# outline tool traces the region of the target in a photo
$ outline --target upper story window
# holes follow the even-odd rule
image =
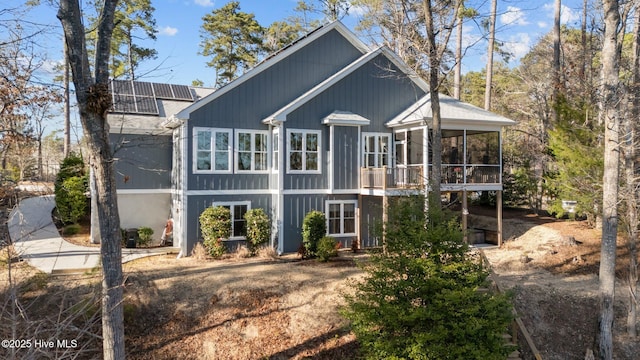
[[[194,128],[194,173],[226,173],[231,172],[231,156],[232,152],[231,135],[232,131],[229,129],[203,128]]]
[[[237,172],[247,172],[245,171],[262,172],[268,170],[268,131],[244,130],[236,130],[236,149],[237,155],[235,168]]]
[[[390,153],[389,149],[391,142],[391,134],[379,133],[363,133],[363,167],[381,167],[389,165]]]
[[[321,131],[311,130],[301,130],[291,129],[287,131],[287,172],[307,172],[320,173],[321,150]]]

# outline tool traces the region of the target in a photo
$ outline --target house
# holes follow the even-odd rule
[[[425,191],[429,166],[430,99],[426,82],[418,77],[387,47],[370,49],[340,22],[334,22],[317,29],[267,59],[231,83],[206,95],[198,88],[187,88],[199,97],[171,114],[166,108],[161,119],[155,117],[144,134],[135,134],[138,120],[122,121],[132,125],[113,130],[115,143],[136,145],[117,156],[119,199],[129,198],[119,204],[121,216],[133,226],[144,226],[144,222],[163,223],[169,215],[174,220],[174,243],[185,256],[201,238],[198,219],[203,210],[212,205],[227,206],[232,212],[232,236],[226,242],[231,248],[244,240],[244,213],[251,208],[263,208],[272,220],[272,245],[281,253],[296,252],[301,242],[301,229],[304,216],[313,209],[326,213],[328,233],[349,248],[355,240],[363,247],[379,245],[370,225],[382,217],[383,205],[389,197]],[[513,121],[442,95],[443,191],[458,193],[472,191],[502,191],[501,166],[501,129]],[[146,139],[150,144],[145,148],[137,141]]]
[[[154,237],[159,239],[166,224],[172,213],[172,174],[173,144],[172,131],[162,125],[169,117],[185,108],[201,98],[211,93],[213,89],[191,87],[179,85],[134,81],[112,80],[110,87],[114,106],[107,116],[113,153],[116,161],[116,183],[121,227],[125,229],[132,228],[149,227],[154,230]]]

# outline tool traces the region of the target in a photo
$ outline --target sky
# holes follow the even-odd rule
[[[215,81],[214,70],[205,66],[208,59],[198,54],[200,39],[200,30],[203,16],[224,5],[228,1],[214,0],[155,0],[151,2],[155,9],[155,18],[159,30],[156,41],[143,44],[157,50],[159,58],[146,64],[138,73],[140,80],[190,85],[194,79],[201,79],[206,86],[212,86]],[[540,37],[551,30],[553,22],[553,0],[498,0],[497,39],[505,43],[505,47],[516,56],[509,64],[516,65],[519,58],[526,54]],[[61,42],[61,27],[55,16],[57,9],[43,0],[41,5],[25,16],[24,21],[47,25],[51,32],[40,40],[40,45],[52,63],[60,62],[62,57]],[[265,27],[274,22],[293,15],[297,0],[240,0],[241,11],[255,14],[256,20]],[[463,72],[480,70],[486,65],[486,41],[482,40],[475,25],[471,24],[465,27],[463,39],[465,44],[474,44],[466,53],[463,63]],[[562,23],[574,27],[580,27],[582,0],[563,0]],[[342,20],[350,29],[354,30],[360,12],[358,8],[352,7],[350,15]],[[488,14],[489,0],[470,0],[467,4],[482,4],[480,14]],[[9,0],[10,4],[20,5],[23,1]],[[369,39],[362,39],[369,44]]]

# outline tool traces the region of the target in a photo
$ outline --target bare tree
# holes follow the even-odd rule
[[[439,94],[440,85],[441,85],[440,73],[449,40],[455,26],[455,22],[458,21],[459,0],[448,1],[430,0],[424,0],[423,4],[426,33],[426,40],[429,70],[429,90],[432,113],[432,131],[431,142],[434,155],[432,161],[432,171],[430,179],[432,194],[436,206],[440,204],[441,192],[440,186],[442,177],[442,160],[440,155],[442,152],[442,140],[441,117]]]
[[[602,0],[604,15],[604,32],[602,50],[600,117],[605,126],[603,193],[603,218],[600,267],[599,272],[600,284],[599,288],[600,306],[599,350],[601,359],[613,359],[613,334],[616,250],[618,221],[618,206],[620,151],[620,141],[619,137],[620,125],[619,105],[620,101],[620,84],[619,73],[620,53],[619,30],[621,19],[618,0]]]
[[[629,260],[629,272],[628,276],[629,288],[629,303],[627,319],[627,332],[630,338],[637,338],[637,312],[638,292],[637,288],[638,278],[637,246],[638,236],[638,199],[637,192],[638,182],[635,175],[635,163],[637,141],[636,136],[635,121],[640,115],[640,12],[636,9],[633,29],[632,64],[632,82],[628,92],[630,98],[630,116],[625,117],[624,126],[624,158],[625,180],[626,217],[628,238]]]
[[[95,49],[95,58],[92,68],[89,63],[82,13],[78,0],[60,0],[57,17],[61,21],[68,50],[68,57],[81,121],[88,146],[90,166],[95,176],[95,196],[98,202],[97,211],[99,233],[101,240],[101,258],[103,274],[102,287],[102,321],[103,353],[104,359],[125,359],[123,312],[123,282],[121,258],[121,238],[115,181],[114,163],[109,140],[109,129],[106,116],[111,104],[108,88],[109,74],[110,44],[114,28],[114,15],[118,0],[105,0],[97,24],[97,37]]]
[[[489,37],[487,55],[486,80],[485,91],[485,95],[484,110],[490,110],[491,106],[491,93],[493,70],[493,58],[495,43],[495,32],[496,18],[497,0],[492,0],[489,29]]]

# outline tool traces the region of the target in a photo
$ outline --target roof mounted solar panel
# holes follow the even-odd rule
[[[167,99],[173,99],[174,97],[170,84],[154,83],[152,83],[155,92],[155,96],[158,98]]]
[[[148,82],[132,81],[135,93],[138,96],[145,96],[154,97],[154,90],[152,85],[153,84]]]
[[[137,113],[144,114],[158,115],[159,113],[156,99],[154,97],[150,97],[136,96],[136,107]]]
[[[113,99],[113,111],[123,113],[134,113],[138,111],[136,111],[135,96],[123,94],[119,94],[115,93]]]
[[[110,84],[112,86],[110,86],[114,94],[127,94],[134,95],[131,81],[123,80],[112,80]]]
[[[113,101],[113,107],[111,111],[121,113],[125,113],[151,115],[159,115],[157,99],[161,99],[187,101],[195,101],[190,88],[184,85],[180,85],[166,84],[126,80],[112,80],[109,84],[109,88],[111,92]]]
[[[174,94],[174,98],[177,100],[184,100],[193,101],[193,96],[189,87],[184,85],[179,85],[171,84],[171,88],[172,88]]]

